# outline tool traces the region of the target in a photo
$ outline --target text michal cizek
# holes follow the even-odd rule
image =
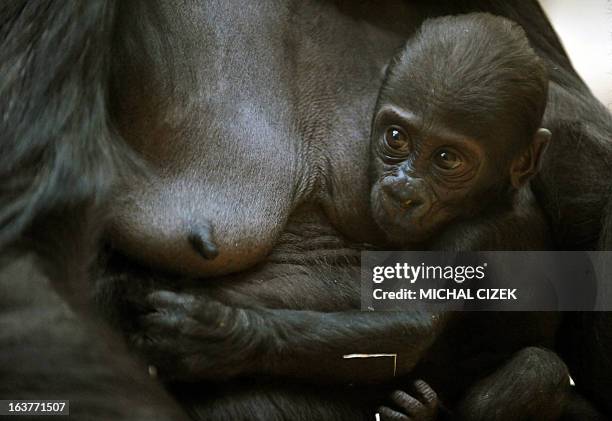
[[[376,300],[452,300],[517,300],[517,289],[495,288],[482,288],[474,290],[466,289],[431,288],[427,289],[411,290],[403,288],[397,291],[384,291],[381,289],[374,289],[372,297]]]

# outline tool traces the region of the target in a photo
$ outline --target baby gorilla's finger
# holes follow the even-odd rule
[[[154,335],[163,335],[176,333],[180,331],[180,328],[183,318],[173,312],[153,312],[139,317],[138,319],[141,327],[147,334]]]
[[[391,394],[391,398],[393,402],[405,411],[407,415],[413,417],[417,417],[424,413],[428,411],[424,404],[417,399],[407,393],[403,391],[397,390]]]
[[[377,411],[379,413],[381,421],[412,421],[412,418],[404,414],[385,406],[380,406]]]
[[[223,328],[236,316],[237,318],[237,310],[213,300],[200,300],[199,302],[193,304],[189,314],[193,319],[199,321],[202,325],[214,326]]]
[[[149,294],[146,299],[149,304],[154,308],[158,309],[181,310],[189,310],[194,306],[195,298],[191,295],[172,292],[164,290],[156,291]]]
[[[416,393],[416,397],[425,405],[430,409],[437,410],[439,405],[439,399],[437,394],[425,381],[421,380],[414,381],[414,388]]]

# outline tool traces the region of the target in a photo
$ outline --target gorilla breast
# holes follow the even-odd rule
[[[109,235],[114,248],[146,264],[189,275],[206,277],[240,271],[264,259],[275,244],[293,210],[306,201],[319,203],[339,230],[358,240],[368,240],[375,232],[368,215],[367,163],[369,122],[385,64],[415,22],[408,18],[390,29],[384,22],[399,11],[408,14],[401,2],[392,1],[382,17],[373,12],[384,7],[327,3],[290,1],[280,6],[276,1],[247,2],[208,1],[196,2],[155,2],[143,1],[122,3],[114,54],[112,90],[113,114],[120,132],[147,163],[148,171],[126,181],[116,194]],[[219,252],[215,259],[207,259],[189,239],[206,234],[204,227],[212,227],[212,236]],[[129,19],[138,14],[142,19]]]

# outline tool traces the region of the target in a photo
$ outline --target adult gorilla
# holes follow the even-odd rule
[[[485,1],[441,2],[284,0],[175,2],[94,0],[87,2],[9,1],[0,8],[0,116],[0,180],[0,240],[5,264],[0,268],[2,343],[14,346],[0,354],[0,375],[16,380],[0,386],[2,396],[72,398],[75,411],[101,418],[175,419],[180,416],[164,392],[144,379],[114,335],[103,329],[88,309],[86,271],[100,224],[108,218],[107,245],[100,260],[97,296],[113,320],[129,331],[134,313],[132,301],[139,303],[149,289],[190,284],[230,305],[330,311],[356,308],[352,293],[336,287],[334,280],[356,274],[362,244],[381,242],[368,214],[367,160],[369,121],[385,63],[426,16],[482,10],[506,16],[523,24],[535,49],[550,63],[551,96],[545,124],[558,138],[538,184],[538,193],[551,218],[560,248],[594,248],[610,229],[604,212],[609,195],[612,120],[579,79],[539,6],[533,1]],[[175,394],[202,418],[321,419],[356,419],[370,404],[363,391],[294,384],[276,385],[273,379],[263,382],[246,380],[206,389],[189,385],[175,388]],[[606,313],[573,318],[567,329],[584,333],[566,357],[584,394],[610,414],[610,363],[606,358],[612,322]],[[141,169],[116,133],[149,165]],[[206,240],[214,234],[219,255],[211,260]],[[50,284],[72,304],[75,311],[66,311]],[[328,296],[315,295],[324,283]],[[111,185],[114,175],[125,183]],[[27,298],[35,287],[37,301]]]

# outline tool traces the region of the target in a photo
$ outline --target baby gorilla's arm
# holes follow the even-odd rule
[[[140,333],[133,339],[148,360],[159,368],[162,376],[182,380],[221,379],[250,374],[265,374],[277,376],[288,376],[322,382],[378,382],[409,373],[443,329],[449,315],[435,315],[419,312],[404,313],[386,312],[375,313],[353,312],[329,313],[291,310],[241,309],[226,306],[207,298],[163,291],[149,294],[148,301],[153,311],[142,317]],[[344,354],[397,354],[396,358],[372,358],[344,359]]]

